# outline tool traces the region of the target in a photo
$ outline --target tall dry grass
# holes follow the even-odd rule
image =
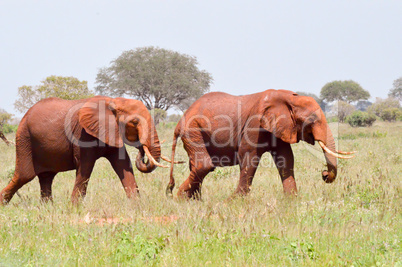
[[[331,124],[340,150],[358,150],[357,157],[351,160],[339,160],[339,178],[332,184],[325,184],[321,178],[321,172],[325,167],[324,157],[318,149],[302,143],[293,145],[295,157],[295,171],[299,192],[297,199],[284,197],[279,176],[268,154],[264,155],[263,164],[257,171],[251,192],[247,197],[229,199],[237,185],[239,172],[238,167],[218,168],[206,177],[202,190],[202,201],[180,201],[165,198],[165,190],[168,180],[168,170],[159,168],[150,174],[135,173],[141,195],[138,199],[128,200],[116,175],[106,160],[98,160],[90,181],[87,196],[80,207],[74,207],[69,203],[75,177],[74,171],[58,174],[53,185],[54,203],[41,204],[37,178],[22,188],[8,206],[0,207],[0,265],[105,265],[109,266],[122,265],[202,266],[206,265],[263,266],[398,266],[402,265],[402,239],[401,190],[402,157],[401,153],[402,123],[379,123],[370,128],[352,128],[345,124]],[[15,162],[15,150],[0,142],[0,187],[4,188],[12,174]],[[168,140],[163,146],[163,154],[169,156],[174,124],[159,125],[159,138]],[[176,166],[175,175],[178,186],[188,177],[188,166]],[[187,158],[184,150],[180,144],[176,158]],[[132,155],[136,155],[136,149],[128,148]]]

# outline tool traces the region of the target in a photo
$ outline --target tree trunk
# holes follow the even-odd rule
[[[0,131],[0,138],[8,145],[15,144],[7,139],[2,131]]]

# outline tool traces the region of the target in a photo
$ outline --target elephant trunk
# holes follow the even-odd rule
[[[327,164],[328,171],[323,171],[322,176],[323,180],[327,183],[331,183],[335,180],[337,173],[337,159],[334,155],[329,153],[324,150],[324,154]],[[327,147],[332,151],[336,151],[334,138],[333,137],[328,125],[327,138],[325,142]]]
[[[313,132],[314,138],[315,140],[320,141],[325,144],[326,148],[333,152],[335,152],[336,151],[334,138],[327,122],[323,123],[321,129],[317,129],[313,128]],[[335,180],[337,173],[337,158],[333,153],[329,153],[328,151],[323,148],[324,155],[327,163],[327,168],[329,169],[322,172],[322,176],[323,180],[327,183],[331,183]],[[323,126],[326,129],[322,129]]]
[[[153,124],[149,132],[151,133],[145,142],[141,142],[143,146],[139,147],[139,152],[136,159],[136,166],[138,170],[144,173],[149,173],[153,171],[156,167],[156,164],[151,160],[150,160],[148,154],[148,158],[147,162],[144,161],[144,157],[146,153],[145,149],[144,151],[144,147],[145,145],[147,150],[148,149],[150,154],[154,159],[157,162],[159,162],[161,157],[161,149],[160,144],[156,130],[154,125]],[[140,139],[141,141],[141,136]]]

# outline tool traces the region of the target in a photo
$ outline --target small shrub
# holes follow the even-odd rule
[[[346,121],[353,127],[366,127],[370,126],[375,122],[376,118],[374,114],[370,114],[366,112],[358,111],[356,111],[347,117]]]
[[[377,132],[373,132],[372,135],[373,138],[383,138],[387,137],[387,134],[389,133],[385,132],[375,131]]]
[[[318,259],[318,253],[316,252],[313,244],[308,242],[291,242],[289,246],[284,248],[284,251],[287,255],[289,259],[293,261],[297,261],[301,260],[305,258],[309,258],[310,260],[314,260]]]
[[[11,132],[16,132],[18,127],[18,125],[13,125],[5,124],[2,129],[4,134],[13,133]]]
[[[375,103],[368,108],[368,112],[374,114],[379,117],[383,120],[386,121],[394,121],[398,119],[402,112],[400,109],[400,103],[398,99],[393,98],[389,98],[385,99],[377,98]]]
[[[132,264],[136,265],[149,264],[155,261],[159,260],[159,256],[161,252],[162,252],[166,245],[164,241],[165,237],[162,236],[150,239],[145,238],[140,235],[133,236],[127,232],[121,232],[121,237],[117,244],[113,253],[112,253],[114,258],[117,263],[122,264]]]

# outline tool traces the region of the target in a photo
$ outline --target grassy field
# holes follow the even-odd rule
[[[299,193],[298,198],[285,198],[279,176],[268,154],[264,155],[263,163],[255,176],[251,193],[245,198],[228,199],[237,186],[239,170],[237,166],[229,168],[218,168],[206,177],[202,191],[202,201],[179,201],[165,197],[165,190],[168,180],[168,169],[159,168],[150,174],[135,173],[142,196],[135,200],[128,200],[116,175],[106,160],[98,160],[89,184],[88,194],[80,207],[74,207],[69,203],[75,177],[74,172],[59,173],[56,177],[53,187],[54,202],[46,204],[40,202],[39,184],[37,178],[22,188],[8,206],[0,207],[0,266],[17,265],[109,266],[126,265],[199,266],[344,266],[402,266],[402,178],[402,156],[401,151],[402,123],[387,123],[379,122],[369,128],[352,128],[345,124],[331,124],[341,150],[358,150],[357,157],[351,160],[340,160],[337,180],[332,184],[325,184],[321,178],[321,172],[325,167],[324,157],[318,148],[302,143],[293,145],[295,157],[295,170]],[[15,159],[15,149],[0,142],[0,188],[6,186],[14,169]],[[162,152],[170,157],[174,125],[168,124],[159,126],[160,139],[166,139]],[[176,166],[175,173],[177,187],[188,177],[188,166]],[[176,158],[187,158],[180,142]],[[136,150],[129,148],[133,160]]]

